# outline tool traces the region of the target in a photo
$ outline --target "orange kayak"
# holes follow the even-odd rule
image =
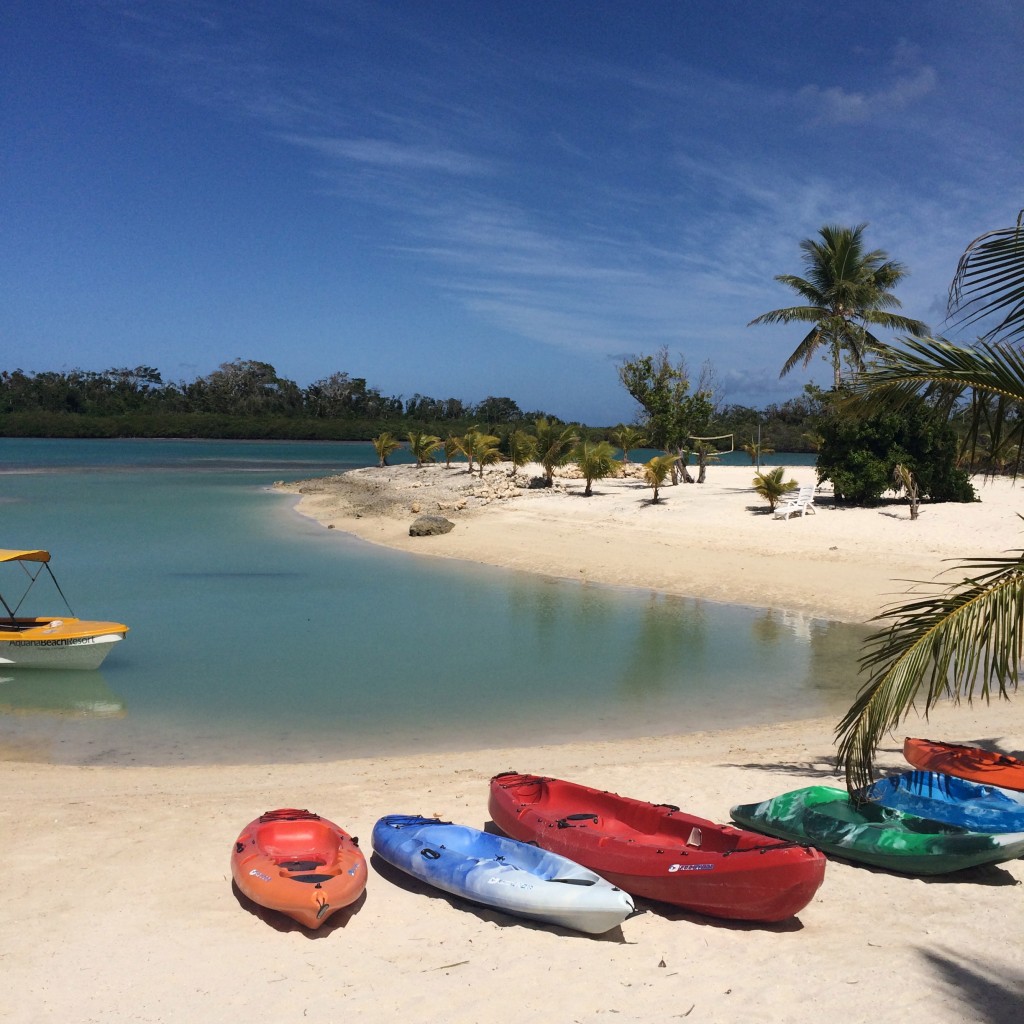
[[[1016,790],[1024,790],[1024,760],[1005,755],[982,748],[907,737],[904,743],[904,756],[909,763],[923,770],[934,771],[980,783]]]
[[[307,810],[284,808],[267,812],[248,824],[236,840],[231,857],[232,876],[240,891],[259,905],[284,913],[308,928],[316,929],[335,912],[355,902],[364,891],[367,878],[366,861],[354,838],[337,825]]]

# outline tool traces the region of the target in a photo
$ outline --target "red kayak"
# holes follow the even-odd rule
[[[364,891],[367,879],[366,861],[354,838],[336,824],[306,810],[284,808],[264,813],[245,827],[234,844],[231,861],[233,879],[241,892],[261,906],[284,913],[308,928],[316,929],[335,912],[353,903]]]
[[[1024,760],[1005,755],[982,748],[907,737],[904,743],[904,756],[909,763],[917,768],[954,776],[975,782],[1010,789],[1024,791]]]
[[[818,850],[689,815],[670,805],[645,802],[557,779],[509,772],[491,778],[489,812],[495,824],[511,837],[530,842],[578,862],[629,893],[715,917],[762,922],[781,921],[798,913],[808,904],[823,881],[826,859]]]

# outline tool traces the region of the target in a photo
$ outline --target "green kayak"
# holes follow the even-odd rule
[[[869,803],[855,804],[844,789],[815,786],[789,792],[762,802],[734,807],[730,815],[739,826],[814,847],[828,854],[911,875],[933,875],[1016,859],[1024,854],[1024,832],[990,834],[977,832]]]

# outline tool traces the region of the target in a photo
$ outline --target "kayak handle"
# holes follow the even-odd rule
[[[435,860],[440,859],[441,855],[439,852],[430,848],[423,848],[420,852],[421,856],[427,859]]]

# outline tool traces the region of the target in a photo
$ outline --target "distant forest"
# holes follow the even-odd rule
[[[499,436],[543,417],[558,423],[565,422],[545,410],[523,411],[513,398],[491,396],[474,405],[455,398],[437,399],[417,393],[408,398],[385,395],[362,379],[340,371],[304,387],[278,375],[272,364],[240,358],[190,382],[167,383],[155,367],[115,368],[97,372],[77,369],[66,372],[0,371],[0,437],[29,437],[286,439],[291,440],[369,440],[386,430],[403,439],[408,432],[426,432],[442,437],[461,434],[472,426],[484,426]],[[810,451],[814,448],[813,433],[819,405],[812,388],[804,396],[760,410],[734,404],[717,408],[706,429],[707,436],[734,433],[736,448],[756,440],[779,451]],[[582,434],[595,439],[608,438],[618,424],[583,427]]]

